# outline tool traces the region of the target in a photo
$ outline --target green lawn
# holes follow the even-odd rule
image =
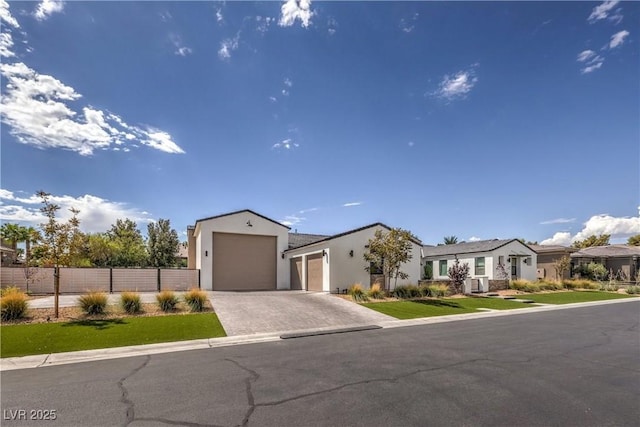
[[[488,298],[455,298],[451,299],[429,300],[423,300],[371,303],[364,303],[361,305],[399,319],[407,319],[477,312],[479,308],[487,308],[499,310],[525,308],[530,306],[526,304],[507,300]]]
[[[630,295],[595,291],[569,291],[565,292],[560,292],[537,294],[520,295],[518,298],[534,300],[536,303],[555,304],[563,304],[585,302],[626,298],[634,298]]]
[[[3,325],[0,329],[0,357],[9,357],[126,346],[227,336],[216,315],[212,313],[195,314],[175,315],[152,317],[134,317],[119,319],[91,320],[62,323],[50,323],[15,325]]]

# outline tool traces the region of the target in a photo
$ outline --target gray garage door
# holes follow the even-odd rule
[[[323,291],[323,283],[322,279],[323,273],[323,257],[322,253],[311,255],[307,256],[307,291]]]
[[[291,270],[290,279],[290,289],[295,290],[302,290],[302,256],[297,258],[292,258],[290,261],[290,272]]]
[[[220,291],[276,290],[277,277],[276,263],[277,255],[277,236],[266,236],[224,233],[213,233],[213,248],[212,253],[213,261],[213,290]]]

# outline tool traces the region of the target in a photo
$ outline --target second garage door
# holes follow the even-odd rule
[[[276,261],[277,257],[277,236],[269,236],[223,233],[213,233],[213,291],[240,291],[263,290],[275,290],[277,279]]]
[[[323,291],[323,256],[322,253],[307,256],[307,291]]]

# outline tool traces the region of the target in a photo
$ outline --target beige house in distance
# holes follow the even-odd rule
[[[564,256],[568,256],[577,251],[577,249],[558,245],[528,245],[538,254],[537,259],[537,279],[558,280],[565,280],[571,278],[571,268],[567,269],[561,278],[558,278],[554,266],[554,264]]]
[[[633,246],[622,244],[613,244],[613,245],[589,247],[582,249],[571,254],[571,258],[574,265],[587,264],[591,262],[602,264],[609,270],[613,270],[614,274],[620,273],[621,279],[625,281],[634,281],[640,269],[640,246]]]

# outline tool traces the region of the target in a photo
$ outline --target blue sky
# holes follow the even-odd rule
[[[426,243],[435,244],[448,234],[463,240],[518,237],[550,243],[567,243],[594,233],[610,233],[616,242],[640,231],[640,79],[639,39],[640,2],[314,2],[304,1],[268,2],[0,2],[2,102],[0,216],[4,222],[41,223],[35,191],[46,190],[61,207],[77,206],[85,231],[105,231],[116,218],[134,218],[144,231],[147,222],[166,217],[180,233],[197,219],[248,207],[302,232],[332,234],[378,221],[410,230]]]

